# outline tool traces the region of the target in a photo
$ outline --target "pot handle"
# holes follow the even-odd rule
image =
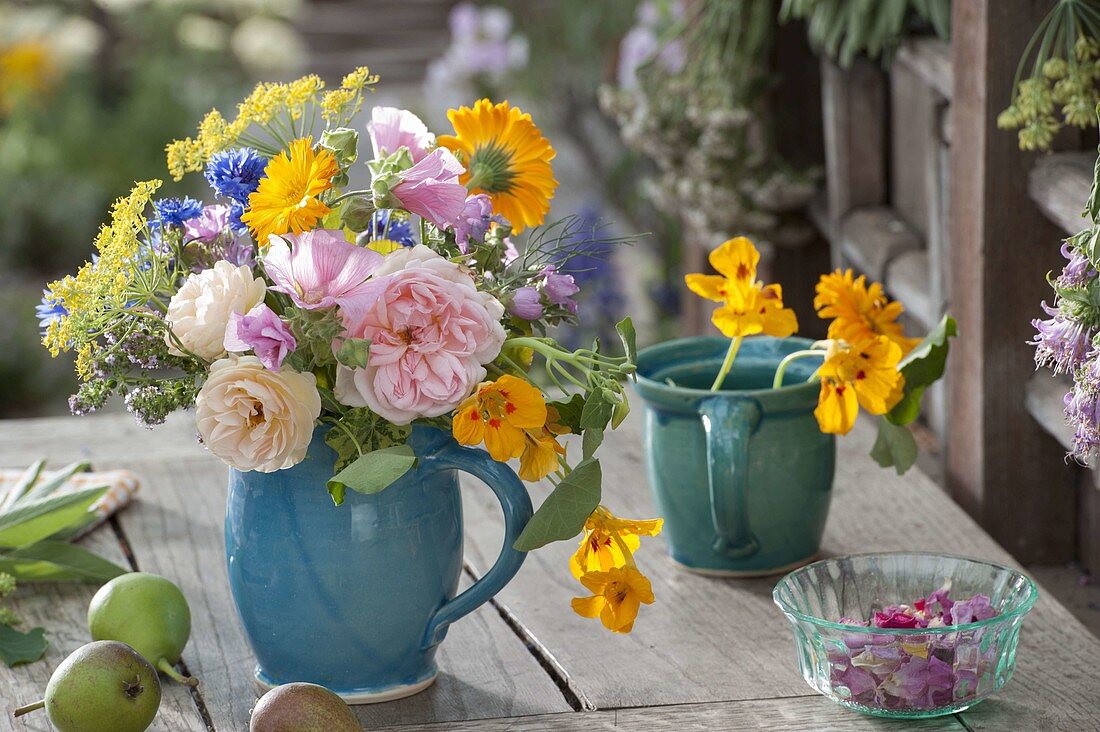
[[[755,554],[761,547],[751,529],[748,506],[749,441],[763,416],[759,402],[751,398],[731,399],[727,394],[704,399],[698,408],[706,436],[706,450],[708,466],[708,478],[713,526],[716,534],[713,545],[715,551],[733,558],[743,558]]]
[[[435,471],[457,469],[471,474],[486,483],[493,491],[502,505],[504,517],[504,543],[496,561],[489,571],[463,592],[445,603],[437,610],[428,623],[422,643],[426,650],[442,641],[450,624],[475,610],[498,593],[517,574],[527,554],[512,548],[533,513],[532,504],[526,487],[510,467],[493,459],[484,450],[464,447],[450,440],[447,445],[432,454],[421,458],[421,467]]]

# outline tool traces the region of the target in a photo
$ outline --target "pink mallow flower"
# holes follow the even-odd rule
[[[372,118],[367,127],[376,159],[384,158],[396,152],[402,147],[407,148],[414,164],[424,159],[435,142],[435,137],[420,118],[411,112],[393,107],[373,107]]]
[[[506,335],[500,323],[505,308],[491,295],[478,291],[470,274],[421,244],[389,254],[375,278],[382,286],[377,298],[362,312],[343,311],[347,337],[371,340],[367,367],[359,369],[338,366],[335,393],[340,403],[355,407],[365,406],[394,424],[406,424],[417,418],[440,416],[454,409],[486,375],[484,365],[498,356]]]
[[[378,252],[347,242],[342,232],[322,229],[318,229],[296,235],[271,236],[269,246],[263,258],[264,269],[275,284],[271,289],[288,295],[298,307],[313,310],[338,306],[342,308],[363,307],[373,296],[373,284],[367,280],[382,263],[383,257]]]
[[[390,191],[404,209],[423,217],[442,229],[449,228],[459,221],[466,207],[467,190],[459,181],[459,176],[466,171],[455,155],[445,148],[437,148],[410,168],[403,171],[398,175],[398,181]]]
[[[228,229],[230,224],[230,209],[227,205],[218,204],[204,207],[200,216],[184,222],[185,232],[185,240],[197,240],[206,243],[212,242]]]
[[[247,314],[232,313],[226,328],[224,346],[228,352],[241,353],[251,350],[268,370],[279,371],[283,361],[289,353],[296,349],[297,343],[288,325],[270,308],[262,303],[249,310]]]

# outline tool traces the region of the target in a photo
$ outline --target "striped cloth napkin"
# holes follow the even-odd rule
[[[124,470],[111,470],[95,472],[80,472],[75,474],[51,495],[57,496],[106,485],[110,488],[91,508],[100,516],[96,523],[100,523],[129,504],[140,489],[140,481],[134,473]],[[2,495],[16,483],[23,474],[23,470],[0,469],[0,495]],[[39,482],[50,476],[47,469],[39,478]]]

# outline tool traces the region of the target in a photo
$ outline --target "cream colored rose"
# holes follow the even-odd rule
[[[263,301],[266,293],[266,284],[263,279],[254,277],[248,266],[235,266],[222,259],[209,269],[190,275],[170,301],[166,318],[172,332],[187,350],[210,362],[227,354],[223,343],[227,324],[232,313],[244,314]],[[168,338],[169,351],[175,355],[185,355],[172,338]]]
[[[206,447],[215,455],[232,467],[242,471],[270,472],[290,467],[304,459],[311,440],[315,422],[322,408],[314,374],[296,372],[285,368],[278,372],[268,371],[254,355],[221,359],[212,364],[208,378],[196,397],[196,417],[198,430]]]

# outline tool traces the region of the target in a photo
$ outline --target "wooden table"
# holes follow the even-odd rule
[[[496,599],[453,627],[439,654],[440,676],[435,686],[413,698],[355,709],[365,728],[400,730],[678,730],[863,730],[897,728],[928,730],[1100,730],[1100,642],[1045,592],[1024,624],[1015,677],[1001,694],[962,714],[921,722],[899,723],[857,715],[814,693],[799,676],[790,628],[770,598],[775,579],[725,580],[696,576],[675,567],[659,538],[645,541],[637,560],[652,580],[658,603],[644,608],[631,636],[614,635],[572,613],[568,600],[580,592],[566,566],[573,542],[549,547],[530,556],[518,576]],[[166,576],[180,585],[192,607],[194,632],[182,662],[204,681],[196,692],[166,682],[161,712],[152,730],[246,731],[253,697],[253,659],[231,605],[224,564],[222,529],[227,469],[195,443],[191,416],[182,414],[154,432],[136,426],[127,415],[2,422],[0,426],[0,466],[22,466],[43,455],[58,463],[87,458],[100,468],[129,467],[144,479],[139,501],[84,542],[120,563]],[[959,553],[1011,564],[1013,560],[934,484],[916,470],[901,478],[874,465],[866,455],[872,436],[868,423],[840,441],[835,496],[824,543],[825,554],[908,549]],[[75,583],[21,587],[15,605],[29,623],[47,627],[51,644],[46,660],[11,670],[0,665],[0,699],[6,709],[38,699],[55,665],[88,639],[84,613],[95,587]],[[603,451],[606,502],[624,516],[654,515],[646,483],[637,413],[606,441]],[[501,543],[500,507],[483,486],[465,488],[467,573],[472,577],[492,563]],[[42,714],[15,719],[0,716],[0,730],[49,730]]]

